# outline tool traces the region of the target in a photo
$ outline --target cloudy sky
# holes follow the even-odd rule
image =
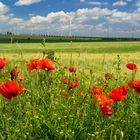
[[[79,36],[85,36],[108,37],[136,37],[140,38],[140,0],[0,0],[0,33],[4,33],[8,31],[14,32],[14,33],[18,34],[22,33],[37,34],[60,35]]]

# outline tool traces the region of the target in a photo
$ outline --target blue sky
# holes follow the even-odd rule
[[[140,0],[109,0],[111,1],[105,0],[0,0],[0,33],[4,33],[8,31],[14,32],[14,33],[18,34],[22,33],[35,34],[61,35],[76,36],[86,36],[109,37],[140,37]]]

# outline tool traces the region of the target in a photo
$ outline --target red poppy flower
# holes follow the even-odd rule
[[[67,80],[69,79],[63,78],[62,80],[64,84],[68,84],[69,81]]]
[[[109,105],[101,107],[101,112],[105,115],[111,116],[113,112],[113,108],[110,106]]]
[[[6,64],[5,60],[1,58],[0,59],[0,69],[4,68]]]
[[[55,68],[55,65],[53,63],[50,59],[44,59],[42,60],[43,62],[43,69],[52,70],[56,69]]]
[[[102,86],[95,86],[97,87],[92,87],[91,90],[91,92],[95,94],[96,95],[98,95],[102,93],[103,91],[103,90]]]
[[[100,94],[96,94],[95,99],[95,101],[96,103],[102,105],[100,103],[106,100],[107,100],[106,94],[103,92]]]
[[[32,70],[37,69],[37,65],[38,59],[32,59],[34,60],[30,60],[27,64],[27,68],[28,70]]]
[[[136,93],[140,94],[140,81],[138,80],[132,82],[132,86],[135,90]]]
[[[112,99],[114,101],[120,101],[125,99],[126,97],[127,92],[128,94],[127,88],[124,86],[122,86],[119,88],[111,90],[110,94],[109,95],[110,99]]]
[[[103,106],[107,106],[111,104],[112,102],[113,104],[113,100],[111,99],[108,99],[100,101],[100,104],[103,108]]]
[[[70,72],[75,72],[76,70],[76,66],[71,66],[69,69]]]
[[[128,84],[127,82],[129,88],[133,88],[133,81],[131,80],[129,82],[128,80]]]
[[[36,59],[29,61],[27,64],[27,69],[29,70],[40,69],[47,70],[45,69],[50,70],[54,70],[55,69],[55,65],[53,63],[50,59],[46,59],[38,60],[40,59]]]
[[[76,81],[71,81],[70,84],[71,87],[77,87],[78,86],[78,82]]]
[[[120,88],[119,86],[119,89],[122,94],[122,95],[126,96],[128,92],[128,88],[124,85],[123,84]]]
[[[37,63],[36,68],[37,69],[46,69],[42,66],[44,65],[44,61],[42,60],[37,60],[36,65]]]
[[[0,86],[0,91],[3,97],[8,98],[6,99],[10,100],[19,95],[20,94],[22,94],[24,90],[22,85],[19,84],[14,81],[8,81],[10,82],[5,82],[4,84]]]
[[[133,63],[129,63],[125,65],[127,66],[126,67],[131,70],[137,70],[137,65]]]

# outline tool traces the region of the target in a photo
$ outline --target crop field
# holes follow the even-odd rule
[[[100,53],[100,54],[107,53],[131,53],[140,52],[140,41],[132,41],[128,42],[78,42],[60,43],[46,43],[46,47],[43,49],[53,49],[57,52],[65,52],[84,53],[95,53],[93,54]],[[41,44],[42,43],[16,43],[12,44],[4,43],[2,44],[0,44],[1,53],[5,53],[18,52],[20,47],[22,49],[24,53],[36,53],[40,52],[43,48]]]
[[[139,72],[140,64],[140,41],[133,41],[127,42],[83,42],[51,43],[6,43],[0,44],[0,140],[140,140],[140,135],[140,70]]]
[[[42,57],[42,53],[43,51],[47,51],[49,50],[54,51],[56,58],[62,63],[66,65],[70,64],[71,58],[73,63],[81,67],[92,67],[102,65],[102,63],[113,64],[113,62],[117,60],[117,55],[119,55],[123,64],[130,62],[134,62],[139,63],[140,47],[140,41],[134,41],[130,42],[83,42],[55,43],[46,43],[44,48],[41,43],[24,43],[4,44],[0,44],[1,56],[3,57],[7,57],[7,55],[9,59],[21,59],[21,55],[22,55],[22,59],[28,60],[34,58],[40,58]]]

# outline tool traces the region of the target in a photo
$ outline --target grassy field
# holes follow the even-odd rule
[[[119,53],[132,53],[139,52],[140,50],[140,41],[132,41],[130,42],[79,42],[75,43],[69,42],[71,43],[46,43],[46,48],[44,49],[53,49],[57,52],[65,52],[84,53]],[[5,53],[18,52],[20,47],[24,53],[37,53],[41,51],[43,49],[41,43],[16,43],[14,44],[0,44],[1,53]]]
[[[42,57],[42,51],[53,50],[55,51],[55,56],[64,64],[70,63],[69,62],[71,58],[74,64],[81,66],[82,65],[89,67],[87,66],[92,66],[100,64],[102,65],[103,61],[105,61],[105,63],[113,63],[113,61],[116,61],[118,54],[121,58],[121,59],[124,63],[133,62],[139,63],[140,45],[140,41],[133,41],[129,42],[79,42],[75,43],[71,42],[67,43],[46,43],[46,47],[43,47],[41,43],[26,43],[4,44],[0,44],[0,48],[1,52],[0,55],[6,58],[8,54],[9,59],[17,59],[21,58],[22,53],[22,57],[26,60],[28,60],[32,58],[38,58]]]
[[[0,58],[6,57],[4,60],[0,59],[0,67],[4,66],[0,71],[0,139],[3,140],[140,140],[140,107],[139,103],[140,97],[140,74],[139,70],[140,64],[139,56],[140,52],[140,42],[97,42],[81,43],[47,43],[44,48],[41,43],[21,44],[0,44]],[[42,53],[42,52],[50,50],[55,50],[55,56],[54,61],[47,67],[42,63],[45,59],[47,62],[47,53],[44,58]],[[135,70],[130,70],[126,68],[126,63],[135,63],[137,67]],[[41,59],[36,61],[29,61],[32,59]],[[106,74],[109,74],[110,78],[106,78]],[[20,80],[21,76],[24,76],[24,79]],[[6,61],[6,66],[5,63],[2,61]],[[133,85],[128,85],[128,83]]]

